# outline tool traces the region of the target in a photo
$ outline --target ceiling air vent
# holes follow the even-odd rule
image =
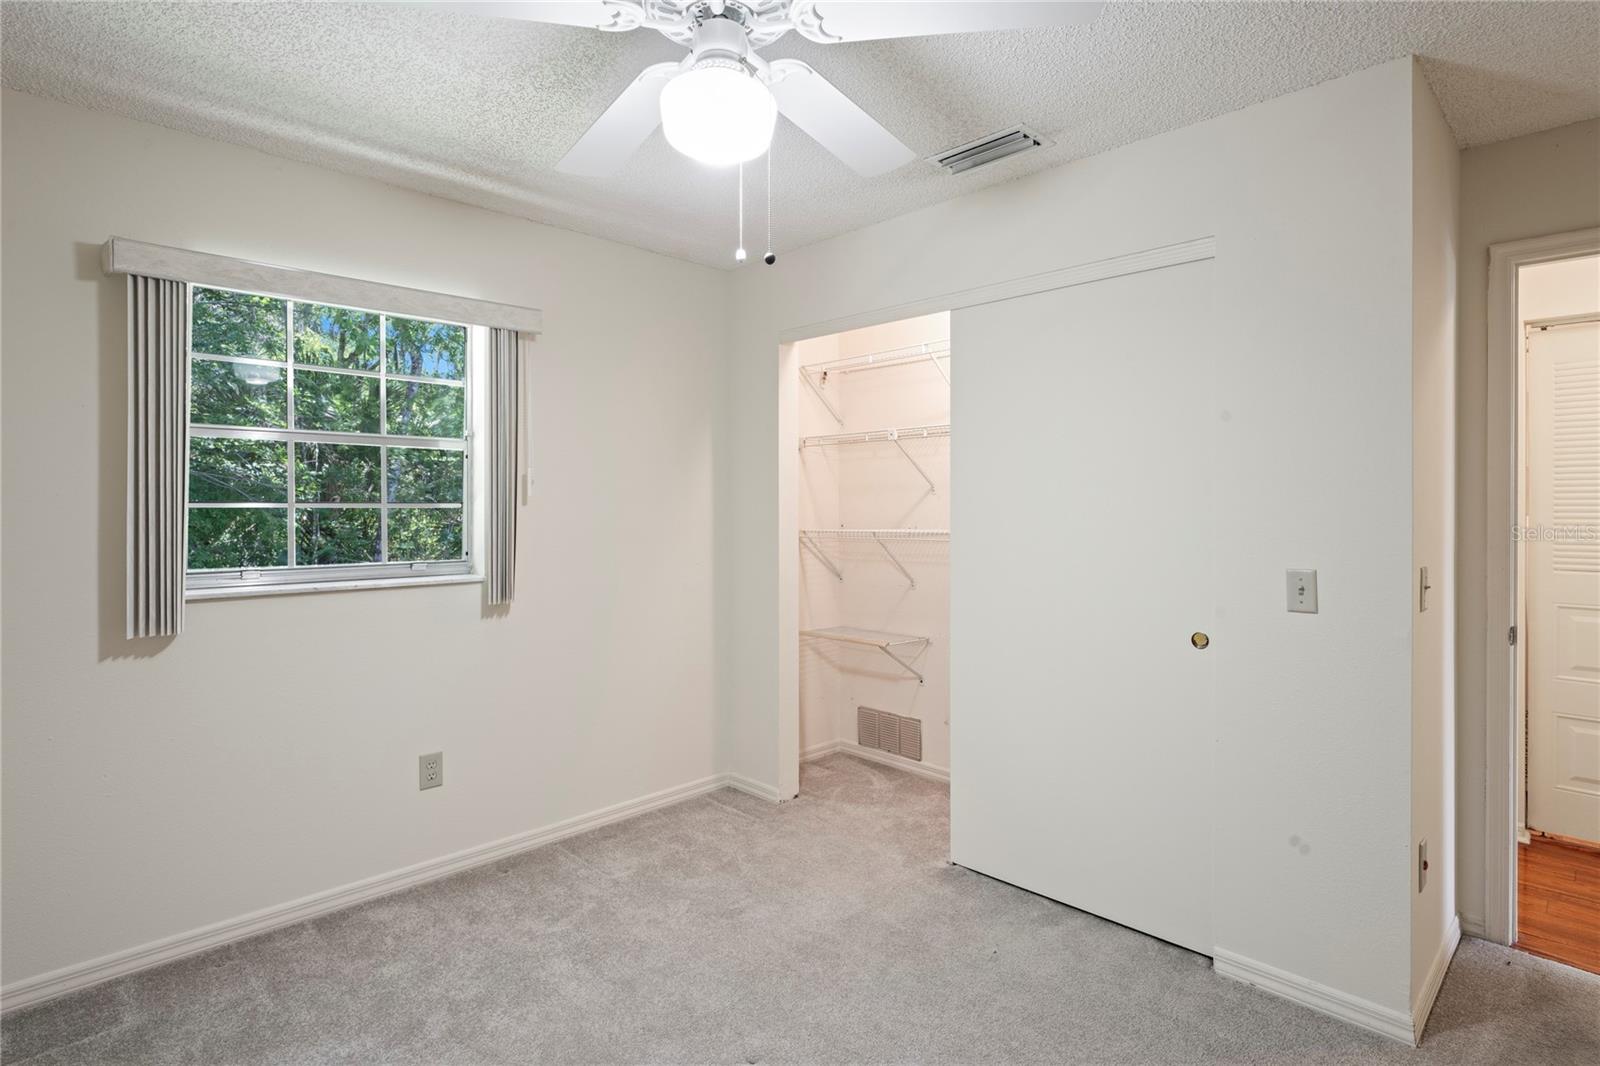
[[[930,162],[952,174],[960,174],[1027,150],[1048,145],[1049,141],[1025,126],[1018,125],[929,157]]]

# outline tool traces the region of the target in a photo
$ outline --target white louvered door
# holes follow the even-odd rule
[[[1212,896],[1214,669],[1228,642],[1214,623],[1218,331],[1213,310],[1214,264],[1207,259],[957,310],[953,316],[953,345],[964,361],[953,409],[951,585],[951,858],[964,866],[1208,955],[1214,950]],[[1207,651],[1190,643],[1197,631],[1210,634]]]
[[[1527,711],[1528,719],[1528,826],[1535,830],[1600,842],[1600,538],[1600,322],[1588,322],[1529,329],[1526,348],[1526,622],[1528,631]]]

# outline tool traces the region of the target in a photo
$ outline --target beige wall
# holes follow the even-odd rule
[[[1481,932],[1484,918],[1484,805],[1486,710],[1484,656],[1489,631],[1502,633],[1512,619],[1486,618],[1486,398],[1488,249],[1491,244],[1600,226],[1600,123],[1599,119],[1461,152],[1459,300],[1458,304],[1459,363],[1458,367],[1457,570],[1457,695],[1458,897],[1464,928]]]
[[[726,273],[132,121],[8,92],[3,98],[4,978],[6,984],[554,823],[715,773],[712,453]],[[191,603],[186,632],[175,641],[130,643],[122,639],[125,402],[123,281],[100,274],[99,244],[113,235],[543,308],[547,329],[532,353],[532,502],[520,515],[518,599],[506,617],[485,617],[476,585]],[[424,794],[416,789],[416,755],[443,749],[447,784]]]

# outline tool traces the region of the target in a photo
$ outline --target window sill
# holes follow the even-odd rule
[[[448,574],[427,576],[280,584],[245,584],[185,590],[185,600],[189,602],[208,600],[248,598],[309,593],[318,593],[406,587],[481,584],[484,579],[480,574]]]

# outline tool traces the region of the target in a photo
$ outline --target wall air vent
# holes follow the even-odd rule
[[[875,749],[916,761],[922,761],[922,740],[921,721],[915,718],[896,715],[890,712],[858,706],[858,743],[861,747]]]
[[[865,707],[858,707],[858,744],[863,747],[875,749],[879,747],[878,711]]]
[[[978,139],[929,157],[929,162],[951,174],[960,174],[1027,150],[1047,145],[1052,143],[1025,126],[1019,125]]]

